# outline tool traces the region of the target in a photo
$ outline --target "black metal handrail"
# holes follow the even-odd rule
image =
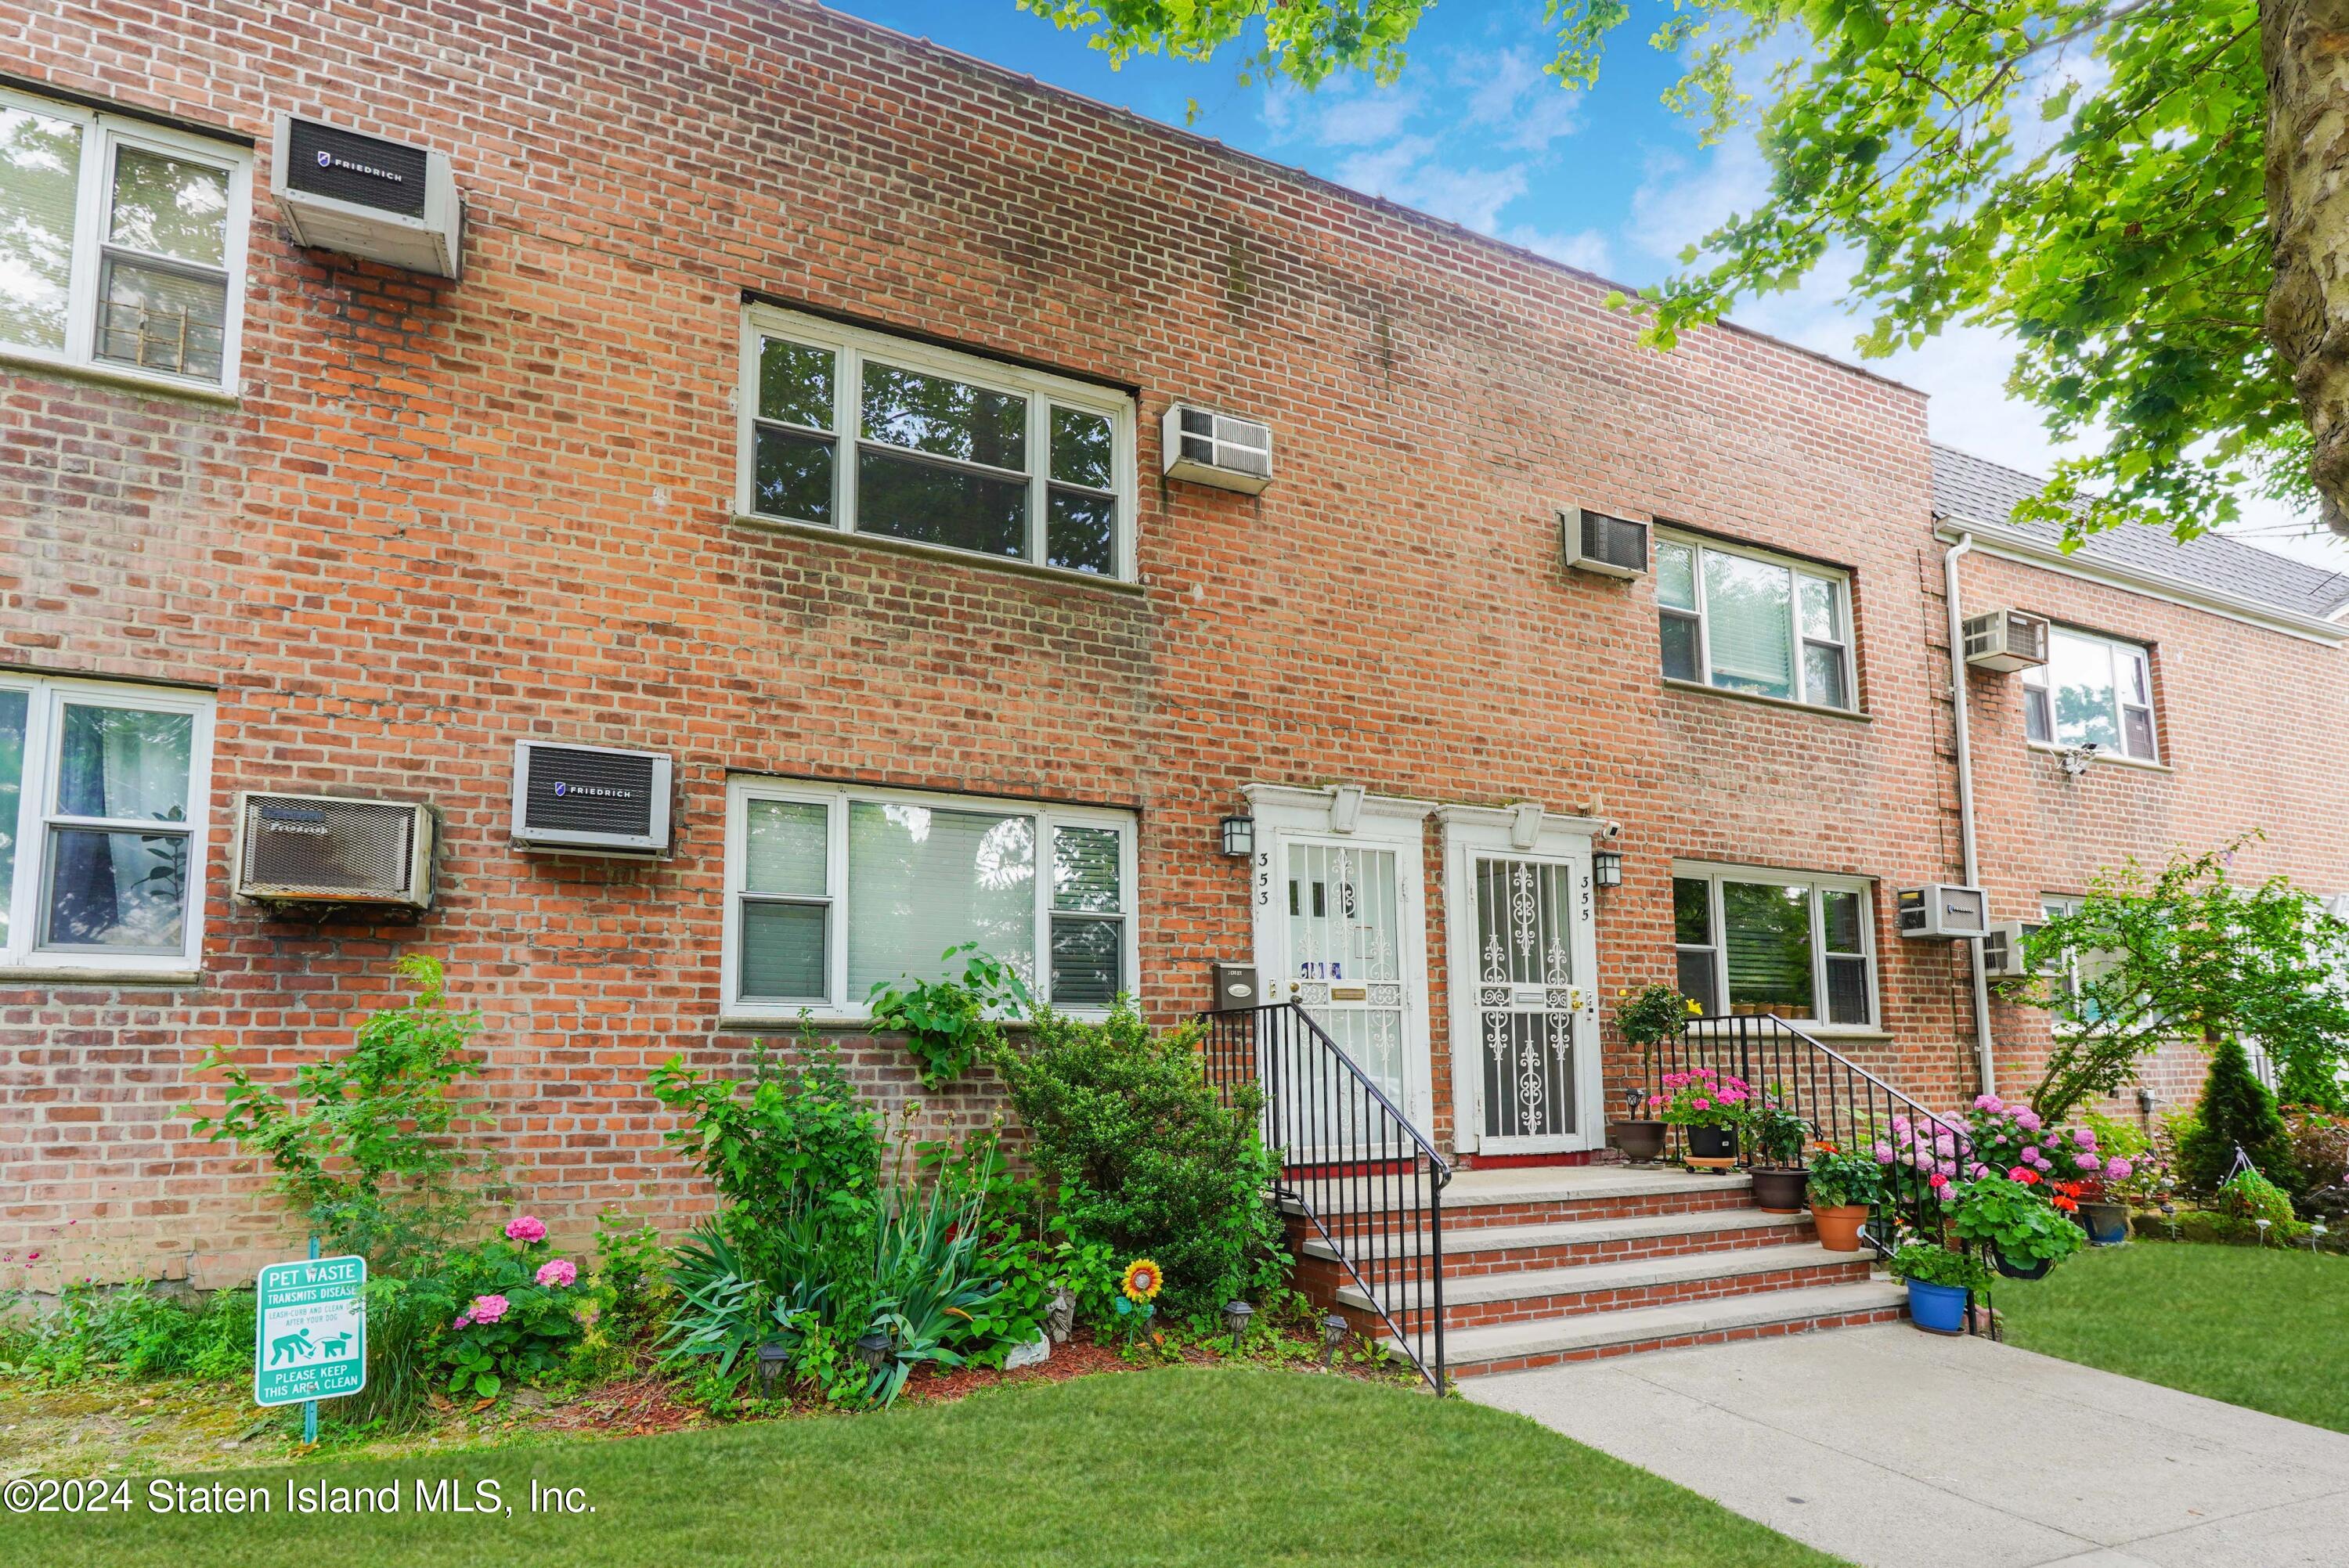
[[[1432,1388],[1441,1394],[1446,1387],[1444,1315],[1441,1193],[1453,1170],[1392,1101],[1298,1003],[1206,1013],[1205,1075],[1227,1106],[1244,1085],[1260,1091],[1267,1142],[1281,1155],[1280,1198],[1302,1214]]]
[[[1735,1077],[1799,1116],[1809,1125],[1812,1139],[1843,1150],[1873,1153],[1880,1143],[1890,1146],[1897,1158],[1883,1169],[1882,1191],[1862,1233],[1871,1248],[1889,1257],[1905,1230],[1940,1235],[1944,1204],[1931,1166],[1919,1167],[1898,1157],[1920,1145],[1940,1158],[1961,1162],[1968,1147],[1962,1120],[1933,1111],[1851,1061],[1802,1028],[1774,1015],[1696,1017],[1649,1056],[1643,1093],[1664,1093],[1663,1078],[1702,1067]],[[1974,1331],[1976,1315],[1971,1309],[1965,1315],[1969,1332]]]

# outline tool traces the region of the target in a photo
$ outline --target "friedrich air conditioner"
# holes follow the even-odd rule
[[[524,740],[516,742],[512,789],[512,838],[524,850],[620,856],[655,856],[666,853],[670,846],[672,762],[667,754]]]
[[[2051,635],[2047,620],[2011,609],[1967,617],[1963,623],[1964,657],[1968,665],[2003,674],[2046,664]]]
[[[1567,564],[1574,569],[1626,578],[1646,574],[1650,570],[1650,524],[1579,509],[1568,508],[1559,513]]]
[[[237,839],[232,892],[237,899],[254,903],[374,904],[423,911],[431,905],[435,824],[429,806],[418,804],[326,796],[284,795],[245,791],[235,796]]]
[[[281,113],[275,122],[272,159],[272,192],[297,243],[453,279],[460,276],[462,207],[447,155]]]
[[[2042,927],[2042,923],[2013,921],[1992,924],[1981,943],[1984,975],[1989,978],[2022,979],[2037,973],[2029,963],[2028,942]]]
[[[1949,884],[1930,884],[1925,887],[1901,890],[1897,894],[1897,931],[1901,937],[1948,939],[1982,937],[1987,934],[1986,894],[1981,888]]]
[[[1179,403],[1168,407],[1162,423],[1163,470],[1167,477],[1195,481],[1250,494],[1261,493],[1272,478],[1272,438],[1269,426]]]

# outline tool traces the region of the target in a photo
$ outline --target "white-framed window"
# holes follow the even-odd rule
[[[880,536],[1105,578],[1133,578],[1134,401],[1120,391],[755,304],[746,307],[742,349],[739,511],[750,516]]]
[[[1663,675],[1668,678],[1828,708],[1853,710],[1857,707],[1853,667],[1849,579],[1835,570],[1692,537],[1659,534],[1653,546]]]
[[[236,390],[253,160],[251,150],[0,88],[0,349],[17,356],[227,392]]]
[[[939,976],[946,950],[970,942],[1017,969],[1040,1002],[1082,1014],[1106,1010],[1121,993],[1136,990],[1134,816],[1115,810],[744,777],[729,782],[724,950],[726,1011],[742,1016],[861,1016],[875,983]]]
[[[213,702],[206,694],[0,673],[0,976],[11,968],[184,971],[201,963]]]
[[[1708,1016],[1777,1014],[1792,1022],[1847,1028],[1870,1028],[1876,1021],[1874,886],[1868,879],[1676,861],[1672,872],[1679,990],[1701,1003]]]
[[[2149,652],[2142,645],[2063,627],[2053,627],[2048,663],[2023,670],[2023,680],[2027,738],[2036,745],[2064,748],[2095,745],[2103,754],[2151,762],[2158,760]]]
[[[2072,948],[2061,955],[2049,977],[2057,990],[2080,1008],[2083,1023],[2092,1024],[2099,1020],[2102,1009],[2093,1002],[2080,1003],[2082,981],[2095,978],[2109,971],[2116,961],[2113,954],[2098,951]],[[2043,894],[2041,903],[2043,918],[2053,921],[2079,913],[2086,901],[2076,895]]]

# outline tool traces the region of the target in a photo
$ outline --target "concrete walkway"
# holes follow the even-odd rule
[[[2271,1568],[2349,1564],[2349,1437],[1978,1339],[1932,1336],[1900,1324],[1657,1353],[1462,1382],[1468,1399],[1522,1413],[1575,1439],[1653,1471],[1790,1536],[1872,1568],[1940,1563],[1954,1568]]]

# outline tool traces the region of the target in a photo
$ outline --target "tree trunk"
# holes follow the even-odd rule
[[[2265,333],[2292,370],[2294,388],[2313,438],[2312,470],[2327,527],[2349,536],[2349,0],[2260,0],[2262,57],[2268,96],[2266,200],[2274,274],[2265,311]]]

